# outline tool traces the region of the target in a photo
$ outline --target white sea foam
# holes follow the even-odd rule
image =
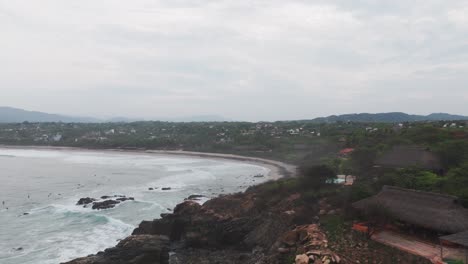
[[[0,264],[52,264],[95,253],[115,245],[118,239],[126,237],[141,220],[149,220],[159,217],[160,213],[166,212],[191,194],[201,194],[211,197],[217,194],[243,190],[239,186],[252,184],[252,175],[261,173],[266,174],[269,170],[259,166],[223,160],[209,160],[201,158],[123,153],[113,152],[0,149],[0,155],[7,155],[15,157],[0,157],[0,164],[2,168],[0,192],[10,209],[0,208],[0,237]],[[135,201],[125,201],[111,209],[98,211],[75,205],[79,199],[85,197],[99,198],[104,195],[114,195],[120,194],[135,198]],[[171,190],[162,191],[161,187],[170,187]],[[17,251],[12,248],[23,247],[22,251]],[[208,198],[203,198],[199,202],[204,203]],[[150,191],[149,187],[158,189]],[[262,178],[257,181],[267,180]]]

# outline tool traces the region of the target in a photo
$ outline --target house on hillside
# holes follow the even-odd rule
[[[340,150],[339,155],[341,157],[345,157],[349,156],[352,152],[354,152],[355,149],[353,148],[347,148]]]
[[[450,234],[454,234],[468,230],[468,209],[464,208],[457,197],[443,194],[419,191],[389,186],[384,186],[382,190],[376,195],[356,202],[351,206],[360,211],[365,211],[374,206],[381,208],[385,208],[394,219],[408,225],[422,228],[433,231],[437,233]]]
[[[423,147],[415,146],[397,146],[386,152],[376,160],[375,164],[379,167],[388,168],[397,168],[416,167],[431,170],[437,172],[441,172],[442,168],[440,158],[434,153],[430,151]]]

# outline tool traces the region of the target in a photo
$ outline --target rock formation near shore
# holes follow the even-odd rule
[[[207,201],[204,205],[188,200],[176,206],[172,214],[163,214],[161,219],[150,221],[143,221],[133,232],[131,236],[122,241],[115,247],[94,255],[68,262],[68,264],[93,264],[128,263],[140,264],[159,263],[185,264],[214,263],[241,264],[258,263],[278,264],[290,259],[294,262],[297,254],[299,259],[309,259],[311,263],[321,263],[322,259],[330,263],[338,263],[340,259],[336,254],[328,250],[326,238],[316,223],[319,209],[316,203],[305,203],[299,194],[270,194],[266,197],[259,191],[259,187],[252,187],[244,193],[226,195]],[[175,252],[169,257],[168,251]]]
[[[113,208],[118,204],[122,202],[129,201],[134,201],[134,197],[127,197],[124,195],[115,195],[111,196],[101,196],[102,201],[98,201],[98,199],[88,197],[79,199],[79,201],[75,204],[78,205],[83,205],[83,207],[88,207],[86,206],[91,205],[93,210],[98,210],[109,209]],[[112,198],[117,198],[114,200],[110,199]]]

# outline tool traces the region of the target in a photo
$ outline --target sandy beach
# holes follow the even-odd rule
[[[230,154],[197,152],[178,150],[161,150],[115,149],[95,149],[76,147],[45,146],[24,146],[0,145],[0,148],[13,149],[25,149],[48,150],[63,150],[86,151],[98,151],[121,152],[137,154],[169,155],[173,155],[189,157],[196,157],[214,159],[224,159],[238,161],[254,165],[265,167],[269,169],[269,174],[267,175],[269,179],[274,180],[285,177],[294,177],[296,174],[297,166],[278,161],[261,158]]]

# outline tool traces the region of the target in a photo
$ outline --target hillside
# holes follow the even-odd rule
[[[426,116],[422,115],[412,115],[400,112],[392,112],[388,113],[378,113],[374,114],[366,113],[353,114],[335,115],[330,116],[326,117],[321,117],[310,120],[315,123],[324,123],[347,122],[377,122],[384,123],[407,122],[427,121],[464,120],[468,120],[468,116],[454,115],[449,114],[445,113],[434,113]]]
[[[83,117],[70,116],[34,111],[30,111],[22,109],[10,107],[0,107],[0,123],[21,123],[25,121],[32,122],[53,122],[76,123],[127,123],[140,121],[144,120],[141,118],[115,117],[107,119],[102,119]],[[221,116],[211,115],[205,115],[201,116],[191,116],[175,118],[155,118],[155,120],[170,122],[224,122],[229,120]]]
[[[29,111],[21,109],[9,107],[0,107],[0,123],[20,123],[25,121],[32,122],[65,122],[69,123],[73,122],[78,123],[93,122],[97,122],[98,120],[91,118],[73,117],[61,115],[45,113],[41,112],[33,111]]]

